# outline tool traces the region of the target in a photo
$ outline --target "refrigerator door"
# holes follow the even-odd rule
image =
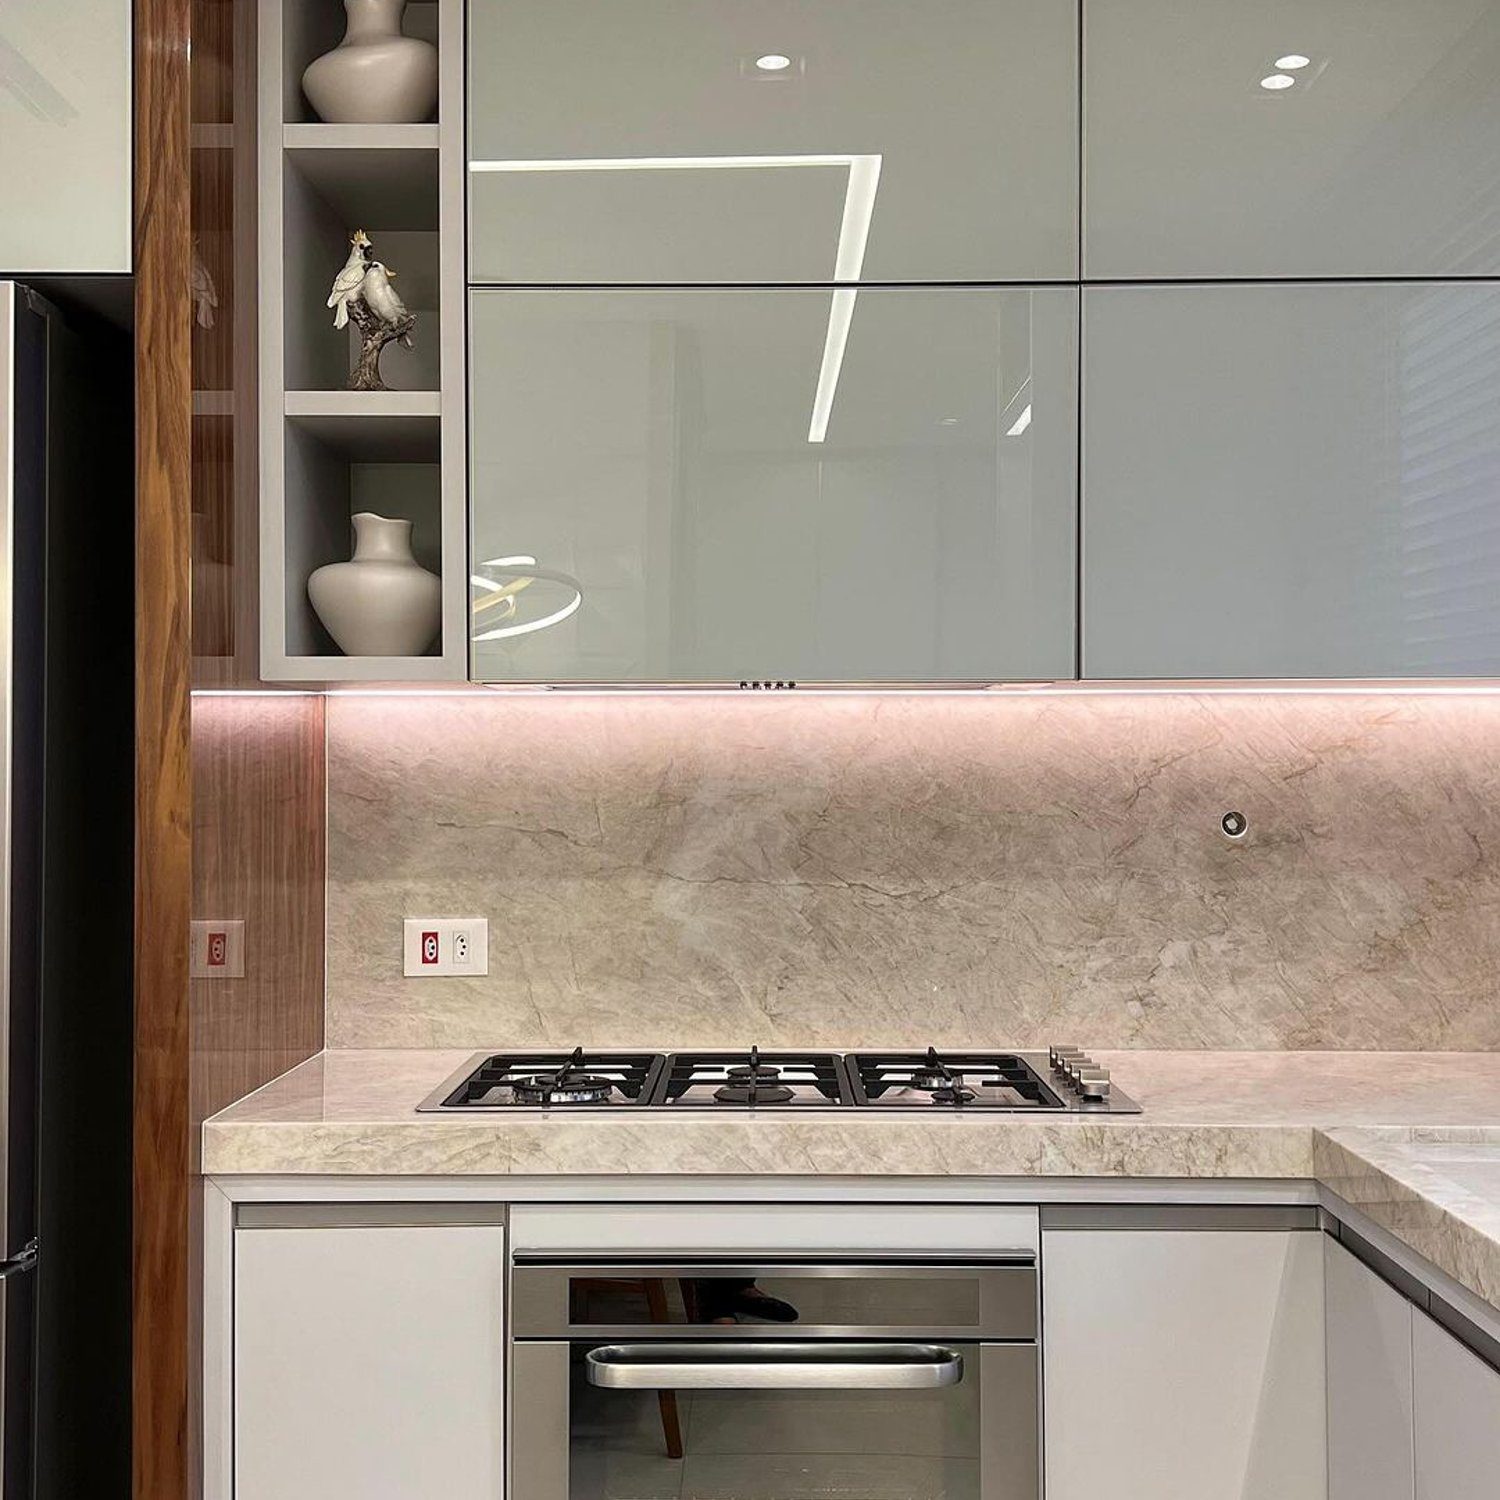
[[[37,1274],[30,1264],[37,1236],[38,1066],[44,772],[46,507],[46,347],[43,320],[31,311],[25,290],[0,281],[0,1290],[3,1294],[3,1325],[0,1329],[0,1440],[6,1496],[30,1494],[36,1337]]]
[[[37,1233],[38,1002],[40,970],[43,802],[45,620],[46,354],[44,321],[30,310],[24,288],[0,281],[0,1120],[0,1262],[19,1257]]]
[[[37,1287],[35,1261],[23,1257],[0,1266],[0,1495],[23,1497],[31,1494],[35,1375],[34,1359]]]

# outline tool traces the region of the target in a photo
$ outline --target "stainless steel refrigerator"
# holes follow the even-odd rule
[[[64,314],[25,285],[0,280],[0,909],[0,1450],[3,1454],[3,1498],[128,1495],[133,678],[133,505],[127,336],[80,313]]]

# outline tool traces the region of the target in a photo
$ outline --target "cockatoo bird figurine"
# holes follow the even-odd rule
[[[393,330],[409,318],[408,311],[399,295],[391,284],[396,274],[377,259],[368,263],[361,291],[365,304],[384,325]],[[403,332],[399,341],[407,348],[413,347],[409,332]]]
[[[344,329],[349,321],[348,303],[359,299],[371,264],[369,258],[371,241],[362,229],[357,229],[350,238],[350,255],[334,281],[326,306],[335,309],[334,328]]]

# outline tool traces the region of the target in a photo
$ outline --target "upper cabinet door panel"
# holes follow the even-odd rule
[[[1070,0],[635,0],[478,0],[469,13],[470,278],[478,282],[649,284],[1072,279],[1077,275],[1077,7]]]
[[[870,288],[586,291],[490,290],[471,292],[472,553],[475,577],[473,670],[478,679],[521,682],[978,681],[1068,677],[1074,673],[1077,291]]]
[[[131,266],[132,126],[129,0],[5,0],[0,9],[0,177],[7,209],[0,217],[0,273],[128,272]]]
[[[1194,0],[1085,0],[1085,274],[1094,279],[1496,274],[1500,265],[1500,0]]]
[[[1084,293],[1083,666],[1091,678],[1286,678],[1494,676],[1500,669],[1500,285],[1461,283],[1090,288]]]

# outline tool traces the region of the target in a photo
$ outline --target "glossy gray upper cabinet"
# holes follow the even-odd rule
[[[0,217],[0,273],[127,272],[131,267],[132,196],[131,7],[129,0],[5,0],[0,7],[0,180],[7,209]]]
[[[1162,0],[1085,0],[1085,274],[1092,279],[1137,279],[1496,274],[1500,264],[1500,0]]]
[[[470,280],[483,283],[641,284],[1077,279],[1077,8],[1073,0],[503,0],[475,0],[469,11]]]
[[[1089,288],[1083,308],[1083,667],[1090,678],[1285,678],[1494,676],[1500,668],[1500,285],[1461,283]]]
[[[471,293],[473,675],[481,680],[555,683],[971,682],[1068,677],[1074,673],[1077,292],[1072,289],[846,289],[629,291],[480,290]]]

